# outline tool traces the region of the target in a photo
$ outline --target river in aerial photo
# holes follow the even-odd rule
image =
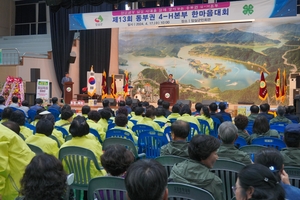
[[[147,62],[159,66],[163,66],[166,70],[168,74],[172,73],[175,79],[184,84],[191,84],[197,88],[206,87],[212,88],[217,87],[222,91],[229,90],[238,90],[243,89],[251,85],[256,81],[260,79],[260,68],[253,66],[233,61],[224,59],[220,57],[198,56],[192,56],[188,53],[195,45],[188,46],[182,47],[178,53],[178,58],[172,57],[163,57],[165,58],[151,57],[135,56],[131,54],[124,54],[119,56],[128,61],[127,66],[118,66],[122,69],[127,70],[132,73],[132,81],[138,78],[137,76],[139,72],[143,70],[145,67],[140,65],[141,62]],[[189,67],[189,63],[192,59],[200,61],[202,64],[209,65],[211,70],[215,68],[218,64],[219,67],[225,67],[226,73],[222,75],[218,74],[215,74],[215,78],[208,77],[203,75],[204,74],[197,73],[196,69],[190,66]]]

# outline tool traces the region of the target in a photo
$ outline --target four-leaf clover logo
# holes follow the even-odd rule
[[[100,14],[98,18],[95,18],[95,22],[99,23],[97,22],[103,22],[103,19],[101,15]]]
[[[247,4],[243,6],[243,11],[244,15],[248,15],[246,14],[250,15],[253,14],[254,10],[253,11],[254,6],[251,4],[247,5]]]

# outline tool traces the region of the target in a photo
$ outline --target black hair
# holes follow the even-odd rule
[[[216,112],[218,108],[217,104],[213,102],[213,104],[212,102],[209,106],[210,111],[212,112]]]
[[[216,138],[212,136],[206,135],[195,135],[191,140],[188,147],[188,151],[190,159],[198,161],[206,160],[210,155],[220,147],[220,141]]]
[[[191,110],[189,106],[190,105],[184,104],[181,109],[180,111],[180,115],[187,114],[191,115]]]
[[[5,102],[5,98],[2,96],[0,96],[0,104],[3,104]]]
[[[61,113],[63,110],[71,110],[71,106],[68,104],[64,104],[61,109]]]
[[[19,124],[15,123],[17,122],[10,121],[6,121],[1,124],[3,125],[10,129],[19,135],[20,131],[20,127]]]
[[[142,106],[147,107],[150,105],[149,102],[145,101],[142,103]]]
[[[41,119],[46,119],[52,122],[53,126],[55,123],[55,118],[53,114],[46,114],[48,115],[43,115]]]
[[[261,103],[260,108],[261,112],[267,113],[269,111],[270,107],[270,105],[266,103],[262,104]]]
[[[23,105],[21,106],[27,106],[28,107],[29,106],[29,102],[27,100],[23,100],[21,104]]]
[[[125,114],[123,115],[128,116],[128,111],[126,107],[119,107],[118,110],[118,115],[121,114]]]
[[[135,115],[139,116],[143,114],[144,110],[144,108],[142,107],[136,107],[135,110]]]
[[[109,107],[109,103],[110,103],[108,99],[104,99],[102,102],[103,107]]]
[[[34,157],[28,165],[25,170],[23,177],[20,182],[21,186],[20,194],[24,196],[26,200],[46,200],[61,199],[65,194],[67,187],[66,181],[67,175],[63,168],[62,163],[58,159],[51,155],[45,154],[39,154]]]
[[[89,128],[90,128],[86,121],[86,119],[82,116],[76,116],[73,120],[70,126],[69,131],[71,133],[72,137],[81,137],[85,135],[89,134]]]
[[[241,188],[244,192],[241,193],[246,197],[246,191],[253,186],[254,190],[251,196],[251,199],[276,200],[284,200],[285,198],[285,191],[277,180],[273,173],[271,172],[269,168],[260,164],[250,164],[246,166],[238,173],[238,178]]]
[[[174,133],[175,136],[180,138],[184,138],[184,139],[188,137],[190,130],[190,124],[187,122],[180,120],[176,120],[176,121],[172,123],[171,128],[171,132]]]
[[[36,104],[42,104],[43,102],[44,101],[40,98],[38,98],[35,100]]]
[[[50,136],[52,133],[54,127],[52,122],[50,120],[43,118],[39,120],[36,125],[36,132],[39,133],[47,135],[45,136]]]
[[[258,115],[254,121],[253,126],[253,133],[260,135],[262,135],[267,132],[270,128],[269,122],[268,121],[266,117],[262,115]]]
[[[181,106],[178,104],[174,104],[176,105],[173,105],[172,109],[172,113],[180,113]]]
[[[14,112],[12,108],[8,107],[7,107],[3,109],[2,116],[1,114],[2,119],[10,119],[11,114]]]
[[[51,99],[53,104],[56,104],[58,102],[58,98],[56,97],[54,97]]]
[[[103,149],[104,153],[102,154],[100,158],[102,166],[103,166],[107,173],[111,174],[113,176],[117,176],[121,175],[125,172],[126,172],[128,168],[134,161],[134,157],[132,153],[132,152],[127,149],[122,145],[118,144],[112,144]]]
[[[248,118],[246,116],[239,114],[234,118],[235,127],[236,126],[239,130],[243,130],[247,127],[248,123]]]
[[[110,119],[111,115],[110,109],[109,111],[107,108],[103,108],[103,109],[99,111],[101,116],[101,118],[108,120]]]
[[[126,115],[122,114],[118,114],[115,118],[115,123],[117,126],[124,127],[127,125],[128,121],[128,119]]]
[[[167,101],[163,101],[162,106],[164,109],[169,109],[170,105],[171,104]]]
[[[38,115],[42,112],[47,110],[44,108],[39,108],[36,112],[36,114],[34,120],[38,120],[42,118],[42,115]]]
[[[13,121],[17,123],[21,126],[25,125],[25,120],[26,122],[24,112],[20,110],[15,110],[17,111],[13,111],[9,119],[11,121]]]
[[[258,114],[259,112],[259,107],[256,105],[252,105],[250,108],[251,113]]]
[[[160,163],[153,159],[141,159],[132,164],[128,169],[126,174],[125,181],[125,185],[127,192],[127,194],[130,200],[161,200],[163,196],[167,186],[167,182],[168,176],[166,171],[164,167]]]
[[[129,106],[133,105],[132,104],[132,99],[131,98],[127,98],[125,101],[125,104]]]
[[[158,99],[157,104],[158,105],[162,105],[163,101],[163,99]]]
[[[287,147],[293,147],[297,148],[300,147],[300,131],[299,129],[295,129],[292,131],[287,131],[287,129],[285,129],[284,134],[284,139],[283,137],[285,144],[286,142]]]
[[[19,98],[17,96],[13,96],[12,99],[13,104],[14,103],[18,103]]]
[[[61,113],[61,119],[66,120],[67,120],[73,116],[74,114],[72,111],[72,110],[65,109],[67,110],[62,110]]]
[[[288,106],[286,109],[286,113],[293,114],[295,114],[296,110],[295,106]]]
[[[151,118],[151,117],[155,116],[155,110],[154,106],[151,105],[146,108],[145,117]]]
[[[167,115],[165,113],[165,109],[161,107],[157,107],[159,108],[156,108],[155,112],[155,116],[158,117]]]
[[[212,117],[210,115],[210,114],[209,110],[207,106],[203,106],[202,109],[203,115],[208,118]]]
[[[93,110],[89,112],[88,115],[88,119],[90,119],[96,122],[98,122],[100,120],[101,116],[99,112],[94,110]]]
[[[226,109],[226,104],[224,102],[220,102],[218,107],[219,107],[220,110],[223,111]]]
[[[90,106],[86,105],[84,105],[81,110],[82,112],[82,114],[88,114],[91,110]]]
[[[200,112],[203,106],[203,104],[198,102],[198,103],[195,104],[195,107],[196,111]]]
[[[121,107],[125,106],[126,105],[125,101],[119,101],[118,106]]]

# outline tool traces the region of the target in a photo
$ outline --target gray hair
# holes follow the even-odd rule
[[[283,116],[284,115],[286,111],[285,107],[281,106],[278,106],[277,110],[277,114],[280,116]]]
[[[218,131],[218,135],[220,139],[221,139],[224,144],[232,144],[235,140],[238,134],[238,130],[236,126],[231,122],[227,121],[228,122],[224,122],[219,126]]]

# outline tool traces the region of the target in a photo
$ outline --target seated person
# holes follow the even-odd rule
[[[20,133],[20,129],[19,124],[15,123],[17,122],[9,121],[5,121],[7,122],[3,122],[2,125],[3,125],[15,132],[15,133],[19,135]]]
[[[179,104],[175,104],[175,106],[174,104],[172,108],[172,112],[167,118],[168,120],[172,119],[176,119],[182,115],[178,114],[180,113],[181,108]]]
[[[171,134],[172,140],[167,144],[161,147],[160,152],[160,154],[161,156],[166,155],[171,155],[184,157],[188,158],[189,157],[188,152],[188,144],[186,140],[186,139],[188,136],[190,130],[190,126],[189,123],[181,120],[176,120],[171,126]]]
[[[275,118],[271,119],[269,123],[271,124],[278,123],[283,123],[290,124],[293,122],[284,116],[284,115],[286,111],[285,112],[285,107],[281,106],[278,106],[277,110],[276,113],[277,111],[277,116]]]
[[[58,104],[58,98],[56,97],[54,97],[50,100],[52,101],[52,105],[47,108],[50,109],[54,109],[58,111],[60,114],[61,112],[61,108]]]
[[[258,137],[271,137],[280,138],[280,137],[277,131],[272,129],[270,129],[270,126],[266,117],[262,115],[258,115],[254,122],[253,127],[253,133],[250,137],[250,141],[252,142],[252,140]]]
[[[63,168],[62,163],[58,159],[53,156],[46,154],[39,154],[33,158],[27,167],[26,166],[25,172],[21,181],[21,186],[20,193],[25,199],[46,200],[53,200],[55,199],[60,200],[64,199],[62,197],[64,196],[67,189],[67,185],[66,181],[67,179],[67,175]]]
[[[25,138],[29,138],[28,137],[33,135],[33,131],[25,126],[25,122],[26,122],[24,113],[22,112],[24,111],[17,110],[15,111],[11,114],[11,115],[9,120],[17,123],[18,125],[19,123],[20,129],[20,133],[22,133]]]
[[[167,186],[168,178],[167,173],[164,167],[160,163],[153,159],[141,159],[132,164],[128,169],[126,174],[125,181],[125,185],[127,192],[127,196],[128,200],[168,200],[168,190]]]
[[[234,145],[235,142],[238,137],[238,130],[235,125],[231,122],[227,121],[228,122],[224,122],[219,126],[218,131],[218,137],[222,142],[221,146],[220,147],[217,152],[219,157],[219,158],[223,158],[243,163],[247,165],[247,164],[251,164],[252,162],[248,154],[245,152],[238,150]]]
[[[88,114],[91,110],[90,106],[86,105],[84,105],[81,110],[82,114],[83,117],[88,118]]]
[[[117,144],[107,146],[104,150],[103,148],[104,153],[103,154],[100,158],[102,165],[106,171],[107,172],[107,176],[116,176],[124,178],[127,170],[129,166],[133,163],[135,158],[131,151],[127,150],[123,145]]]
[[[186,105],[185,103],[181,109],[180,113],[181,117],[178,117],[177,120],[181,120],[191,123],[196,124],[199,130],[200,130],[200,124],[196,117],[192,116],[191,114],[191,110],[189,106],[190,105]]]
[[[44,113],[45,110],[47,114],[51,114],[50,113],[48,110],[47,112],[45,108],[41,108],[37,110],[36,113],[36,117],[35,115],[34,119],[30,124],[34,126],[36,126],[36,125],[40,118],[41,119],[43,115],[42,113],[41,115],[42,111]]]
[[[155,110],[155,119],[152,121],[157,122],[161,122],[165,124],[169,122],[169,121],[165,116],[165,109],[161,107],[157,108]],[[170,123],[169,124],[170,126]]]
[[[60,149],[71,146],[75,146],[91,150],[94,154],[97,159],[98,163],[100,167],[102,166],[100,160],[100,158],[103,153],[101,144],[95,140],[93,140],[88,137],[89,131],[89,126],[86,121],[84,117],[80,116],[76,116],[78,117],[75,117],[70,126],[69,131],[72,135],[72,139],[67,141],[62,145]],[[92,179],[93,178],[98,176],[102,176],[106,174],[107,173],[103,170],[98,171],[95,166],[93,162],[91,162],[91,166],[90,171]]]
[[[110,105],[110,103],[108,99],[104,99],[102,102],[103,109],[106,109],[110,111],[112,117],[115,117],[115,112],[111,109],[109,103]]]
[[[59,146],[61,146],[65,141],[64,136],[63,138],[63,133],[55,128],[54,127],[52,133],[52,134],[58,141],[59,142]],[[53,125],[53,128],[55,123],[55,119],[54,114],[53,116],[50,112],[50,114],[43,115],[42,119],[45,119],[50,120]]]
[[[203,106],[199,116],[196,116],[196,119],[201,119],[207,121],[209,125],[210,129],[210,130],[214,130],[214,122],[210,115],[209,110],[207,106]],[[210,135],[209,129],[206,129],[205,132],[206,135]]]
[[[1,120],[2,118],[1,123],[5,122],[9,120],[11,115],[14,111],[11,109],[13,108],[7,107],[5,108],[4,108],[2,113],[1,116]]]
[[[128,111],[125,106],[121,106],[123,107],[119,107],[117,111],[117,115],[120,114],[124,114],[128,119]],[[134,123],[130,121],[127,122],[127,126],[129,129],[133,129],[132,128],[134,125]]]
[[[36,127],[36,134],[34,135],[29,136],[25,141],[27,144],[31,144],[36,146],[42,149],[43,152],[54,156],[58,158],[58,155],[59,149],[56,141],[49,137],[52,133],[54,127],[52,122],[50,120],[46,119],[40,119],[37,124]]]
[[[103,127],[97,122],[99,121],[101,117],[99,112],[94,110],[93,110],[88,113],[88,119],[86,120],[90,127],[90,128],[94,128],[93,129],[97,130],[97,131],[100,136],[102,141],[104,141],[105,137],[105,132],[104,134]],[[98,141],[98,138],[97,139]]]
[[[123,130],[131,134],[131,135],[133,139],[134,143],[137,143],[138,137],[136,135],[131,129],[127,128],[128,118],[123,114],[118,113],[116,117],[115,116],[115,120],[116,126],[110,130],[118,129],[119,130]]]
[[[160,132],[164,132],[163,131],[159,125],[155,122],[153,120],[155,117],[155,110],[154,106],[151,106],[151,105],[147,107],[146,112],[144,117],[142,121],[137,122],[137,124],[141,124],[150,126],[155,130]]]
[[[295,166],[300,167],[300,124],[290,124],[285,127],[284,136],[284,138],[283,139],[287,147],[287,148],[282,149],[280,153],[283,155],[284,163],[285,166]]]
[[[296,110],[295,106],[289,106],[286,108],[286,112],[285,117],[289,119],[293,122],[295,123],[299,123],[299,121],[300,123],[299,118],[296,114]]]
[[[143,119],[143,115],[144,109],[143,107],[138,107],[140,106],[136,107],[134,113],[135,113],[134,116],[131,117],[130,120],[134,120],[138,122],[142,120]]]
[[[104,109],[98,111],[100,114],[101,118],[98,122],[98,124],[100,124],[103,130],[103,132],[107,133],[105,132],[107,132],[108,124],[108,120],[110,119],[111,115],[111,113],[109,109],[105,108],[102,108]]]
[[[55,122],[55,126],[59,126],[65,128],[69,133],[69,128],[73,119],[73,114],[75,114],[71,111],[73,110],[67,109],[62,109],[61,114],[61,119]]]
[[[256,153],[255,158],[255,163],[263,165],[269,168],[273,173],[277,179],[277,180],[283,188],[285,190],[285,194],[286,194],[285,198],[290,200],[297,199],[300,197],[300,189],[296,187],[290,185],[290,183],[288,175],[284,170],[283,157],[277,149],[273,148],[265,148]]]
[[[188,149],[190,159],[188,159],[182,162],[175,164],[172,169],[169,178],[175,182],[179,182],[196,186],[204,189],[208,191],[213,195],[216,200],[223,200],[223,184],[221,179],[213,173],[210,170],[218,158],[217,151],[220,146],[220,141],[216,138],[212,136],[204,135],[195,135],[191,140]]]
[[[245,116],[240,114],[238,114],[234,119],[235,126],[237,127],[238,131],[238,136],[242,137],[243,138],[247,141],[247,144],[250,144],[250,136],[246,129],[244,128],[246,128],[248,124],[248,119],[250,119]]]
[[[41,108],[45,108],[41,105],[43,104],[43,100],[41,98],[37,98],[35,101],[36,104],[35,105],[30,107],[30,110],[32,110],[36,111]]]
[[[132,101],[131,97],[127,97],[125,101],[125,107],[127,110],[128,115],[130,115],[132,111]]]
[[[261,113],[257,114],[261,116],[262,115],[266,117],[268,121],[269,121],[274,118],[274,115],[268,113],[270,109],[270,105],[267,103],[263,104],[261,104],[260,107],[260,112]]]
[[[165,116],[166,118],[172,113],[169,111],[170,103],[168,101],[163,101],[162,106],[165,112]]]
[[[231,114],[226,112],[225,113],[226,108],[226,104],[224,102],[220,102],[218,108],[219,106],[220,112],[219,112],[222,116],[224,120],[224,115],[226,118],[226,115],[228,119],[229,117],[229,121],[232,122]]]
[[[251,113],[248,117],[248,121],[254,121],[258,115],[259,113],[259,107],[257,105],[253,105],[250,107],[250,111]]]
[[[163,99],[158,99],[157,104],[157,108],[160,107],[162,107]]]
[[[223,117],[221,113],[217,113],[218,107],[216,103],[211,103],[209,106],[209,108],[211,112],[210,114],[212,118],[213,117],[219,119],[220,122],[222,123],[224,121]]]
[[[200,115],[200,112],[203,106],[201,102],[200,104],[199,102],[195,104],[195,108],[196,110],[197,111],[193,112],[192,113],[193,116],[197,116]]]
[[[5,103],[6,99],[2,96],[0,96],[0,109],[4,110],[2,109],[6,108]]]
[[[20,107],[18,108],[21,110],[23,110],[26,116],[27,117],[28,117],[29,103],[27,100],[23,100]]]
[[[236,200],[285,200],[285,193],[281,185],[278,183],[276,178],[270,169],[260,164],[251,164],[246,166],[239,172],[237,180],[236,185],[232,187],[233,191],[236,195]]]
[[[9,107],[19,108],[20,106],[19,105],[19,101],[18,103],[19,99],[17,96],[13,96],[11,100],[11,105],[10,103]]]

